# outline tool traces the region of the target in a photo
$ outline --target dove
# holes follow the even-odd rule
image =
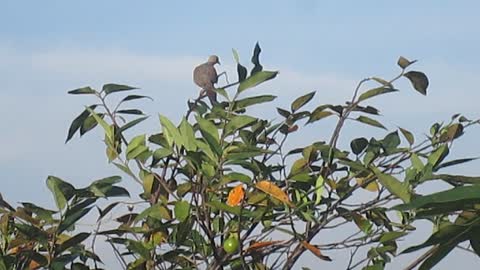
[[[218,76],[214,66],[216,64],[220,64],[219,59],[216,55],[211,55],[206,62],[196,67],[193,72],[193,77],[194,83],[200,87],[205,91],[207,96],[212,104],[213,105],[217,103],[217,94],[215,90],[214,84],[218,82]]]

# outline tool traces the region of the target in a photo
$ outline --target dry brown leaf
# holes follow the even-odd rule
[[[267,247],[279,244],[284,242],[285,241],[281,241],[277,240],[278,241],[272,241],[256,242],[252,242],[249,247],[245,250],[245,252],[249,252]]]
[[[280,201],[285,203],[291,207],[294,207],[293,203],[290,200],[287,194],[281,189],[277,186],[271,182],[267,180],[262,180],[264,181],[261,181],[256,184],[256,188],[270,195],[276,199]]]
[[[330,257],[323,255],[319,249],[313,245],[312,245],[306,241],[302,241],[301,243],[302,245],[316,256],[321,259],[327,261],[332,261],[332,259]]]

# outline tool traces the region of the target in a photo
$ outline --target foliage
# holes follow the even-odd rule
[[[117,227],[103,230],[102,224],[117,206],[128,202],[116,201],[101,209],[98,205],[98,199],[129,195],[128,191],[117,185],[121,177],[114,176],[95,181],[86,188],[78,189],[53,175],[46,180],[58,209],[52,210],[42,208],[32,203],[23,203],[15,209],[0,198],[0,269],[101,269],[101,256],[95,253],[95,241],[101,237],[110,244],[124,269],[291,269],[304,252],[310,252],[325,264],[336,259],[328,251],[342,249],[351,251],[351,258],[346,269],[382,269],[396,256],[429,247],[428,252],[406,268],[429,269],[460,244],[469,241],[472,250],[480,255],[479,178],[442,173],[442,169],[475,160],[471,158],[446,160],[454,143],[468,128],[480,122],[455,114],[448,123],[435,123],[426,138],[417,140],[411,132],[402,128],[389,131],[381,138],[351,138],[350,149],[339,149],[340,134],[347,121],[355,121],[373,128],[388,129],[378,120],[379,110],[367,103],[372,99],[383,94],[398,92],[393,83],[403,78],[408,79],[416,91],[427,95],[428,79],[424,73],[407,69],[414,63],[401,56],[398,62],[401,72],[391,80],[373,77],[360,81],[350,101],[343,104],[316,104],[313,110],[304,109],[307,104],[314,102],[315,91],[294,99],[289,109],[276,108],[281,120],[264,119],[250,114],[250,107],[273,101],[277,97],[270,95],[256,95],[252,88],[277,77],[278,71],[264,71],[259,59],[261,49],[257,43],[251,60],[254,65],[249,74],[234,50],[238,74],[238,82],[216,89],[225,101],[209,107],[203,100],[203,95],[188,104],[188,111],[178,124],[159,114],[159,132],[154,134],[138,134],[128,138],[126,131],[135,127],[147,118],[139,108],[123,107],[131,101],[150,97],[129,93],[137,88],[125,85],[107,84],[99,91],[89,87],[72,90],[69,94],[97,96],[99,103],[87,106],[72,122],[67,135],[67,143],[78,133],[82,136],[95,128],[103,130],[107,159],[125,175],[138,183],[143,191],[139,196],[144,204],[116,217]],[[326,141],[308,142],[302,148],[286,149],[285,143],[293,132],[302,132],[303,125],[312,125],[326,118],[336,118],[337,122],[331,137]],[[435,230],[425,242],[399,252],[398,241],[408,237],[415,228],[415,220],[430,220]],[[325,243],[315,237],[321,232],[345,229],[351,223],[358,228],[339,242]],[[75,225],[94,207],[98,210],[97,231],[81,233]],[[423,195],[416,190],[431,181],[443,181],[453,187],[441,192]],[[125,94],[116,105],[111,107],[110,96]],[[368,199],[358,196],[363,191],[375,195]],[[363,89],[367,82],[377,84],[373,89]]]

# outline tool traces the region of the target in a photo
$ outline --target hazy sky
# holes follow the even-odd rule
[[[232,48],[238,49],[243,64],[248,64],[254,44],[259,41],[263,49],[261,60],[266,69],[281,70],[278,79],[260,88],[259,92],[280,95],[273,105],[286,107],[293,98],[310,91],[318,91],[313,103],[337,103],[350,97],[356,81],[369,76],[394,77],[399,70],[395,63],[399,55],[420,60],[414,68],[425,72],[431,78],[428,97],[422,96],[412,90],[405,80],[395,86],[403,90],[393,96],[381,98],[377,104],[383,115],[381,119],[390,128],[400,126],[413,130],[420,138],[435,121],[447,121],[452,114],[461,112],[472,118],[478,118],[480,45],[480,4],[476,1],[329,1],[198,1],[114,1],[16,1],[0,0],[0,112],[2,126],[0,132],[0,190],[8,201],[34,201],[46,206],[53,205],[45,184],[46,175],[54,174],[79,186],[85,185],[92,180],[118,172],[106,163],[100,133],[93,133],[64,145],[66,132],[71,121],[92,99],[66,95],[68,90],[88,85],[99,88],[103,83],[114,82],[140,86],[143,94],[152,96],[155,101],[139,103],[153,118],[138,128],[151,132],[159,130],[156,114],[161,113],[177,120],[186,109],[186,99],[195,97],[198,90],[191,81],[192,68],[215,52],[224,64],[219,69],[230,71],[233,67]],[[478,128],[466,134],[455,150],[455,156],[479,156]],[[477,257],[458,251],[436,269],[450,269],[460,261],[480,265]],[[320,127],[310,127],[301,139],[324,140],[331,132],[331,121]],[[313,267],[321,264],[323,269],[337,269],[331,264],[316,261],[312,256],[305,256],[301,264]],[[478,174],[478,163],[458,167],[457,173]],[[364,130],[355,125],[346,131],[345,138],[352,138]],[[386,269],[400,269],[403,263],[411,260],[404,260]],[[131,187],[135,197],[137,192],[127,178],[125,185]],[[268,114],[274,115],[270,106],[262,109]]]

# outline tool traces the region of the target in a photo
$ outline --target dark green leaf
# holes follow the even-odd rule
[[[350,146],[352,150],[352,151],[355,155],[359,155],[366,147],[368,144],[368,140],[362,137],[363,138],[358,138],[351,141]]]
[[[444,159],[449,153],[449,149],[447,145],[445,144],[439,147],[430,154],[428,158],[428,163],[432,165],[433,168],[436,168]]]
[[[437,166],[437,170],[443,168],[460,164],[468,162],[479,159],[477,158],[465,158],[463,159],[459,159],[453,160],[443,163]]]
[[[84,123],[89,116],[90,114],[90,112],[86,109],[72,121],[72,122],[69,129],[66,141],[67,142],[71,139],[78,129],[81,128]],[[90,109],[93,110],[95,109],[97,105],[93,105],[89,106]]]
[[[290,112],[281,108],[277,108],[277,112],[282,116],[286,118],[288,118],[291,114]]]
[[[258,42],[257,42],[254,49],[253,55],[251,60],[254,65],[254,67],[251,71],[251,74],[249,75],[253,75],[261,71],[262,71],[263,68],[259,60],[259,56],[261,52],[261,49]]]
[[[74,195],[75,189],[72,185],[54,176],[48,176],[47,181],[46,179],[47,185],[48,187],[54,196],[55,201],[57,206],[60,210],[64,209],[66,205],[68,200]]]
[[[134,126],[147,119],[148,118],[146,115],[145,117],[141,117],[133,120],[129,122],[121,127],[120,126],[119,132],[121,133],[126,130]]]
[[[153,99],[151,97],[142,95],[129,95],[127,96],[120,101],[120,103],[124,103],[122,102],[133,100],[146,98],[152,100],[153,102]]]
[[[90,116],[86,118],[82,125],[80,129],[80,136],[82,136],[89,131],[96,127],[98,123],[92,115],[90,115]],[[104,114],[98,114],[99,117],[103,119],[104,118]]]
[[[90,87],[82,87],[84,88],[79,88],[74,90],[68,91],[68,94],[95,94],[96,92],[95,90]]]
[[[91,206],[90,208],[77,209],[76,211],[67,211],[62,221],[59,225],[57,232],[59,234],[64,231],[68,229],[84,216],[91,210]]]
[[[241,109],[253,105],[264,103],[272,101],[276,98],[276,96],[270,95],[260,95],[262,96],[247,97],[249,98],[242,99],[235,102],[235,110]]]
[[[359,116],[359,117],[354,120],[356,120],[362,123],[367,124],[372,126],[381,128],[386,130],[385,126],[384,126],[379,122],[378,121],[365,116]]]
[[[410,71],[404,74],[404,76],[410,80],[415,90],[416,90],[422,94],[425,95],[427,94],[427,90],[429,83],[427,76],[423,73],[418,71]]]
[[[188,217],[190,214],[190,204],[186,201],[177,201],[174,208],[175,218],[181,222],[185,221]]]
[[[401,128],[399,128],[401,132],[406,139],[410,145],[413,145],[415,140],[414,139],[414,135],[409,131],[405,129]]]
[[[57,253],[60,254],[64,251],[81,243],[85,240],[90,236],[90,233],[80,233],[76,235],[63,242],[62,243],[57,250]]]
[[[105,94],[109,95],[108,94],[116,92],[133,90],[138,88],[126,85],[115,84],[109,83],[111,84],[107,84],[103,85],[102,90]]]
[[[277,71],[260,71],[252,75],[240,83],[237,91],[240,93],[248,89],[256,86],[264,82],[272,79],[276,77],[278,73]]]
[[[136,109],[123,109],[125,110],[120,110],[116,111],[116,113],[123,114],[137,115],[141,115],[145,114],[140,110]]]
[[[424,261],[418,269],[419,270],[429,270],[431,269],[447,255],[456,247],[456,244],[444,244],[446,245],[441,245],[436,248],[434,252]]]
[[[296,99],[292,102],[291,107],[292,112],[295,112],[309,102],[314,96],[316,92],[314,91],[313,91]]]
[[[473,201],[480,202],[480,186],[475,185],[473,186],[462,186],[453,188],[448,190],[435,193],[429,195],[421,196],[416,197],[409,203],[398,205],[392,208],[392,209],[401,211],[414,209],[431,207],[436,205],[452,203],[458,201],[469,200]]]

